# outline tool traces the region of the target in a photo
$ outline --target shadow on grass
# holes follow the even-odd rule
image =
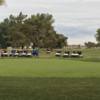
[[[99,100],[100,98],[100,79],[98,78],[27,78],[9,77],[0,77],[0,100]]]

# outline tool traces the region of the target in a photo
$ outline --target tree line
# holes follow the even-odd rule
[[[0,46],[1,48],[5,48],[9,46],[15,47],[28,46],[31,44],[33,44],[34,47],[49,48],[60,48],[66,45],[67,43],[67,37],[66,37],[62,34],[58,34],[55,30],[53,25],[54,21],[53,16],[49,14],[41,14],[31,15],[31,17],[28,17],[28,15],[24,15],[21,11],[18,16],[11,15],[7,18],[3,20],[0,24]]]
[[[98,28],[96,32],[95,36],[97,43],[91,42],[92,41],[86,42],[85,41],[85,46],[89,48],[94,47],[100,47],[100,28]]]

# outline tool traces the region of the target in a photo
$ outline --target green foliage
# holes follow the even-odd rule
[[[96,47],[98,45],[96,43],[92,42],[86,42],[85,45],[88,49],[89,48]]]
[[[96,39],[99,45],[100,43],[100,29],[98,29],[96,35]]]
[[[1,47],[5,47],[10,46],[14,47],[25,46],[29,46],[31,42],[32,44],[33,42],[33,46],[36,46],[44,48],[55,48],[60,47],[58,48],[65,46],[67,42],[67,38],[63,35],[57,34],[58,33],[54,30],[53,23],[54,23],[53,16],[48,14],[39,14],[33,15],[29,18],[26,17],[28,16],[21,13],[17,16],[10,15],[8,19],[7,17],[1,24],[0,22],[0,41]]]
[[[0,0],[0,4],[1,6],[4,2],[4,0]]]

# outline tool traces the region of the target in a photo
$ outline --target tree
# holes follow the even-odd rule
[[[57,46],[55,47],[60,48],[61,48],[65,46],[67,46],[67,39],[69,39],[62,34],[57,34]]]
[[[40,46],[45,46],[42,44],[45,44],[43,40],[44,40],[44,37],[46,40],[46,36],[49,34],[51,34],[52,35],[54,31],[53,26],[52,25],[54,21],[52,17],[52,15],[46,14],[35,14],[37,15],[32,15],[31,18],[27,19],[25,23],[26,24],[33,27],[29,27],[32,28],[30,34],[31,35],[27,35],[31,38],[32,43],[33,41],[34,46],[38,45],[38,46],[42,47]]]
[[[25,37],[26,37],[25,34],[21,31],[22,25],[23,27],[23,23],[24,19],[28,16],[22,14],[21,12],[19,15],[15,17],[16,16],[10,15],[8,19],[7,17],[0,25],[0,41],[1,47],[4,47],[2,48],[9,46],[18,47],[24,45],[26,44],[24,43],[28,43],[24,40],[26,40]]]
[[[22,14],[22,12],[17,16],[10,15],[8,19],[7,17],[1,24],[0,22],[0,41],[1,47],[5,47],[9,46],[16,47],[24,46],[28,46],[32,43],[34,47],[48,48],[60,48],[66,45],[67,43],[67,37],[65,37],[65,36],[61,34],[57,34],[57,33],[54,28],[53,26],[54,20],[52,15],[48,14],[39,14],[33,15],[29,18],[28,19],[27,15]]]
[[[7,19],[5,19],[4,22],[0,23],[0,45],[2,48],[6,48],[8,46],[8,42],[7,44],[8,40],[8,34],[9,24],[9,20]]]
[[[96,47],[96,43],[92,42],[86,42],[85,45],[88,49],[89,48]]]
[[[100,43],[100,27],[97,31],[96,35],[96,39],[99,45]]]
[[[59,41],[60,42],[65,42],[67,38],[64,36],[62,36],[62,37],[64,41],[61,41],[59,37],[60,37],[60,34],[57,34],[57,33],[54,29],[53,25],[54,21],[53,16],[49,14],[35,14],[37,15],[32,15],[31,18],[27,19],[25,22],[26,25],[31,26],[33,26],[28,28],[30,28],[28,32],[29,32],[28,35],[31,39],[31,41],[34,45],[35,46],[43,47],[47,48],[51,47],[49,48],[56,48]],[[60,48],[62,44],[63,45],[67,43],[63,43],[60,45],[59,46]]]
[[[19,13],[19,15],[17,16],[10,15],[9,19],[9,23],[8,36],[8,41],[11,46],[15,47],[24,46],[26,44],[27,46],[27,42],[26,39],[27,41],[26,37],[27,38],[25,34],[26,33],[23,33],[22,29],[24,22],[24,21],[26,18],[28,16],[21,13],[23,12]]]

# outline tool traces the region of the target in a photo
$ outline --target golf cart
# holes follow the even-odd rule
[[[57,51],[55,55],[56,57],[60,57],[61,55],[61,51]]]
[[[71,57],[76,57],[74,58],[83,57],[82,52],[80,51],[74,51],[71,53]]]
[[[70,56],[70,51],[65,51],[63,55],[64,58],[66,58]]]

